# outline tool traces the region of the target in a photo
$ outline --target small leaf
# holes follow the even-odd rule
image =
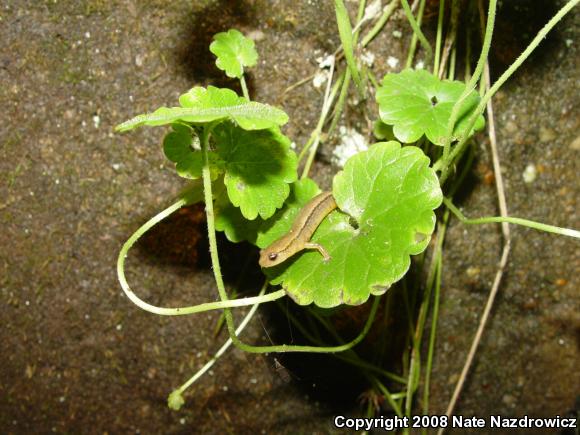
[[[449,120],[453,106],[457,102],[465,88],[465,84],[459,81],[441,80],[425,70],[412,70],[408,69],[398,73],[390,73],[385,76],[380,87],[377,92],[377,100],[382,121],[393,126],[393,132],[397,139],[408,144],[419,140],[424,134],[433,143],[437,145],[444,145]],[[451,140],[459,140],[466,134],[467,122],[480,100],[479,95],[475,92],[471,92],[461,106],[458,119]],[[483,128],[486,123],[481,115],[469,135]]]
[[[196,179],[201,177],[203,165],[202,152],[193,148],[193,144],[194,140],[200,141],[196,136],[192,136],[194,133],[190,127],[177,124],[173,124],[173,131],[166,135],[163,142],[163,147],[164,153],[168,159],[176,164],[176,171],[180,177],[191,179]],[[209,156],[212,179],[216,178],[220,171],[220,162],[214,152],[210,152]]]
[[[213,132],[213,137],[216,143],[217,153],[225,163],[225,183],[230,200],[236,207],[240,207],[241,211],[245,218],[252,220],[259,216],[266,219],[272,216],[276,210],[282,206],[289,193],[289,184],[297,180],[297,158],[294,152],[290,150],[290,140],[277,129],[253,131],[246,131],[229,123],[225,123],[216,127]]]
[[[378,140],[385,141],[395,140],[396,139],[393,133],[393,127],[377,119],[373,124],[373,134]]]
[[[217,57],[216,64],[218,68],[224,71],[228,77],[239,78],[244,74],[244,67],[251,67],[256,65],[258,57],[255,47],[254,41],[246,37],[236,29],[231,29],[226,32],[222,32],[214,35],[214,40],[210,46],[210,51]]]
[[[264,270],[273,284],[281,284],[286,291],[298,304],[305,305],[313,302],[318,306],[328,308],[342,304],[357,305],[365,302],[370,294],[381,295],[406,273],[410,264],[410,256],[422,252],[428,245],[435,223],[434,209],[441,205],[442,195],[437,176],[429,165],[429,160],[418,147],[409,146],[402,148],[399,143],[393,141],[373,145],[369,150],[353,156],[346,164],[345,169],[334,176],[333,193],[339,208],[328,215],[313,235],[312,241],[323,246],[332,258],[325,262],[319,252],[312,250],[302,251],[282,264]]]
[[[209,86],[208,88],[196,87],[181,96],[179,100],[182,107],[161,107],[152,113],[140,115],[117,126],[116,130],[122,132],[144,125],[153,126],[171,124],[179,121],[200,124],[229,119],[245,130],[256,130],[272,128],[285,124],[288,120],[286,113],[279,109],[265,104],[254,102],[249,102],[244,98],[239,96],[232,90]]]
[[[163,148],[165,156],[172,162],[177,163],[183,160],[195,150],[192,148],[193,143],[192,130],[190,129],[179,127],[166,135],[163,141]]]
[[[296,216],[304,205],[317,194],[321,191],[313,180],[306,178],[292,183],[290,187],[290,193],[282,208],[277,210],[271,218],[264,220],[259,217],[251,221],[244,218],[239,209],[231,204],[226,195],[223,195],[216,200],[216,218],[215,222],[217,230],[224,231],[229,241],[236,242],[246,240],[262,248],[266,247],[289,230]]]

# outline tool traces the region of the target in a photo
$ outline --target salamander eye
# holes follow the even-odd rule
[[[268,256],[269,260],[273,261],[277,259],[278,255],[277,253],[270,253]]]

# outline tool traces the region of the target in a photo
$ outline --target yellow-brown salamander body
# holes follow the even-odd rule
[[[324,258],[325,261],[329,261],[330,257],[324,248],[319,244],[310,242],[311,237],[325,217],[338,206],[336,204],[331,192],[323,192],[316,196],[304,206],[297,216],[289,232],[260,252],[260,256],[259,263],[261,267],[273,267],[285,261],[303,249],[317,249]]]

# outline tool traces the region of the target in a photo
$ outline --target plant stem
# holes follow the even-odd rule
[[[395,401],[392,394],[389,391],[382,383],[377,380],[374,381],[376,382],[374,382],[376,386],[381,392],[385,397],[390,406],[392,407],[395,412],[397,416],[402,417],[402,411],[400,407]]]
[[[439,65],[441,53],[441,47],[443,28],[443,23],[445,8],[445,0],[440,0],[439,5],[438,20],[436,37],[435,50],[434,62],[433,67],[433,74],[437,74],[439,69]]]
[[[406,62],[406,68],[410,68],[415,54],[417,41],[417,35],[414,31],[412,38],[408,55]],[[426,0],[421,0],[417,17],[417,24],[420,29],[422,21]]]
[[[190,379],[177,389],[181,394],[207,372],[227,350],[232,344],[231,338],[228,338],[224,344],[204,366],[193,375]],[[248,313],[237,328],[236,335],[240,335],[252,318],[256,312],[259,304],[254,304]],[[266,280],[260,291],[259,296],[263,296],[268,288],[268,283]]]
[[[438,71],[433,72],[441,79],[445,76],[445,72],[448,58],[452,47],[455,43],[457,33],[459,12],[460,10],[459,4],[459,0],[452,0],[451,2],[450,25],[451,29],[447,32],[439,66]]]
[[[570,0],[555,14],[537,34],[532,41],[514,62],[498,79],[484,95],[481,99],[479,104],[471,116],[467,125],[466,131],[470,132],[478,117],[484,110],[488,101],[523,63],[558,22],[575,6],[580,2],[580,0]],[[468,137],[466,134],[461,141],[456,145],[446,161],[440,179],[440,183],[443,184],[449,175],[449,169],[456,157],[461,155]]]
[[[219,302],[202,303],[194,306],[171,308],[154,306],[140,299],[132,290],[128,284],[125,274],[125,261],[129,251],[132,247],[144,234],[158,223],[185,205],[189,203],[188,193],[184,193],[180,199],[170,206],[156,215],[135,231],[123,245],[119,253],[117,261],[117,275],[121,286],[127,297],[136,305],[142,309],[157,315],[170,316],[187,315],[211,310],[222,309],[229,307],[239,307],[270,302],[285,296],[285,292],[281,290],[269,294],[256,297],[244,298]]]
[[[428,351],[424,382],[423,387],[423,414],[428,416],[429,410],[429,390],[433,359],[435,343],[439,309],[441,284],[442,262],[442,246],[438,245],[439,249],[434,254],[436,263],[435,292],[434,296],[432,317]],[[439,227],[442,229],[442,235],[445,233],[449,216],[449,210],[446,210],[442,222]]]
[[[363,85],[360,73],[357,66],[354,54],[353,31],[347,9],[344,4],[343,0],[334,0],[335,10],[338,29],[341,42],[343,49],[344,56],[346,60],[348,68],[350,69],[353,80],[361,97],[365,99],[365,89]]]
[[[383,376],[387,379],[403,384],[406,384],[406,379],[389,372],[381,368],[363,360],[358,355],[354,350],[350,349],[343,353],[337,354],[334,356],[339,359],[347,362],[362,369],[370,371]],[[322,343],[320,337],[316,338],[308,331],[306,327],[299,322],[295,317],[289,313],[286,313],[290,320],[307,339],[315,343],[320,344]],[[335,337],[339,342],[343,343],[343,340],[329,324],[317,314],[311,313],[324,327],[327,331]]]
[[[330,126],[328,129],[327,133],[330,137],[337,125],[340,120],[341,115],[347,98],[350,84],[351,76],[350,70],[347,69],[344,78],[338,100],[335,106],[335,112]]]
[[[243,94],[244,97],[249,101],[251,101],[246,83],[244,75],[242,74],[240,78],[240,82]]]
[[[301,179],[307,178],[313,162],[321,139],[322,129],[326,121],[332,101],[333,101],[345,76],[343,73],[339,78],[333,87],[329,95],[327,94],[324,101],[322,111],[316,128],[313,132],[310,139],[301,152],[298,159],[300,161],[309,147],[309,152],[308,157],[302,172]],[[327,86],[327,92],[329,89]]]
[[[408,376],[407,387],[407,392],[405,402],[405,415],[409,417],[411,416],[413,397],[414,392],[417,387],[418,380],[420,375],[420,349],[425,322],[427,317],[431,294],[435,281],[437,270],[438,259],[441,255],[443,242],[445,237],[446,226],[442,225],[438,227],[436,245],[427,279],[426,288],[420,308],[412,344],[411,359]]]
[[[449,160],[450,146],[454,129],[459,116],[461,107],[466,98],[470,95],[481,76],[488,56],[494,29],[496,10],[497,4],[497,0],[490,0],[487,18],[487,23],[481,52],[473,74],[460,97],[453,106],[447,127],[447,132],[444,144],[443,161],[445,163]],[[464,133],[465,138],[469,137],[473,124]]]
[[[364,368],[374,371],[392,381],[400,383],[404,385],[407,381],[402,377],[386,371],[379,368],[361,359],[353,350],[349,350],[342,355],[337,355],[339,358],[343,356],[345,360],[350,356],[350,361],[353,365],[357,365]],[[342,338],[326,320],[316,313],[313,313],[314,316],[335,339],[339,342],[344,342]]]
[[[430,60],[432,56],[432,49],[429,43],[424,35],[421,30],[414,17],[410,7],[407,0],[401,0],[401,3],[404,10],[406,16],[413,30],[414,34],[416,34],[418,38],[426,52],[426,61]]]
[[[364,36],[361,42],[361,46],[366,47],[380,32],[390,17],[393,12],[396,8],[398,6],[399,0],[392,0],[389,5],[384,8],[381,16],[370,31]]]
[[[497,295],[505,267],[506,267],[511,247],[511,238],[509,225],[506,223],[502,223],[502,232],[504,239],[504,244],[499,266],[483,312],[477,329],[465,362],[446,411],[446,415],[450,418],[452,415],[460,393],[462,389],[472,364],[491,311],[494,302]],[[507,204],[501,171],[498,150],[492,101],[488,100],[487,107],[489,126],[488,133],[492,155],[500,213],[502,217],[508,216]],[[490,83],[490,79],[488,63],[486,62],[484,71],[485,75],[484,86],[489,87]],[[481,19],[483,19],[483,1],[479,0],[478,3]]]
[[[563,228],[516,217],[486,217],[471,219],[466,218],[461,212],[448,198],[444,198],[443,202],[450,210],[462,223],[469,224],[505,223],[509,223],[523,226],[543,231],[576,238],[580,238],[580,231],[567,228]]]

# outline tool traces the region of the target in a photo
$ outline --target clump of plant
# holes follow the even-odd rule
[[[230,77],[240,79],[243,97],[228,89],[197,86],[180,96],[178,107],[163,107],[120,124],[116,129],[123,132],[142,126],[169,126],[162,148],[179,176],[192,180],[190,186],[175,202],[144,225],[122,246],[117,267],[120,282],[127,296],[143,309],[161,315],[182,315],[217,309],[222,309],[230,338],[210,363],[169,396],[169,406],[177,410],[184,403],[183,392],[209,368],[231,343],[249,352],[307,352],[338,353],[349,362],[364,367],[371,386],[401,416],[412,413],[413,396],[419,385],[421,369],[420,346],[429,309],[436,327],[442,263],[441,250],[450,211],[467,223],[514,223],[579,238],[578,232],[507,216],[466,220],[450,200],[469,168],[474,147],[469,146],[476,132],[485,128],[483,113],[492,96],[547,33],[577,1],[570,1],[538,36],[508,71],[492,86],[482,80],[493,31],[496,1],[489,2],[481,54],[471,77],[466,82],[441,78],[455,70],[448,63],[442,44],[444,1],[440,2],[437,38],[434,50],[419,29],[425,1],[421,1],[417,18],[405,0],[400,0],[414,33],[407,67],[412,63],[418,39],[428,60],[433,52],[432,71],[407,68],[399,73],[385,74],[380,83],[360,61],[361,50],[378,34],[398,4],[395,0],[382,10],[361,0],[354,28],[342,0],[334,0],[341,46],[332,56],[319,121],[298,157],[291,148],[292,141],[280,129],[289,119],[282,109],[250,100],[244,77],[245,69],[255,65],[258,57],[253,42],[236,30],[216,34],[209,50],[217,57],[216,65]],[[308,243],[298,240],[299,252],[275,266],[264,268],[265,281],[258,296],[234,299],[226,292],[221,273],[216,231],[222,231],[231,242],[248,241],[266,252],[277,239],[308,224],[312,215],[304,216],[304,208],[322,190],[309,175],[319,144],[332,136],[343,111],[352,80],[361,100],[375,94],[379,110],[373,131],[380,141],[350,158],[333,179],[331,193],[337,207],[321,217]],[[155,307],[138,298],[128,285],[124,273],[124,260],[130,248],[146,231],[179,208],[199,201],[205,204],[212,266],[220,301],[179,308]],[[306,309],[311,305],[324,309],[361,304],[373,299],[369,316],[360,334],[348,342],[338,336],[334,344],[320,343],[312,333],[312,344],[256,346],[241,342],[239,335],[260,304],[287,296]],[[424,253],[435,231],[436,239],[430,259],[427,282],[411,289],[417,296],[417,311],[410,310],[409,348],[403,374],[386,373],[377,362],[362,361],[353,349],[371,328],[382,296],[410,270],[411,257]],[[436,330],[433,326],[429,340],[423,413],[428,411],[429,376]],[[230,308],[253,305],[243,322],[236,327]],[[359,42],[359,31],[373,22],[372,27]],[[325,319],[318,317],[319,327],[333,330]],[[400,392],[390,393],[389,381],[403,388]],[[444,202],[445,208],[437,221],[435,212]],[[325,256],[309,245],[324,246]],[[339,59],[345,59],[345,66],[339,72]]]

